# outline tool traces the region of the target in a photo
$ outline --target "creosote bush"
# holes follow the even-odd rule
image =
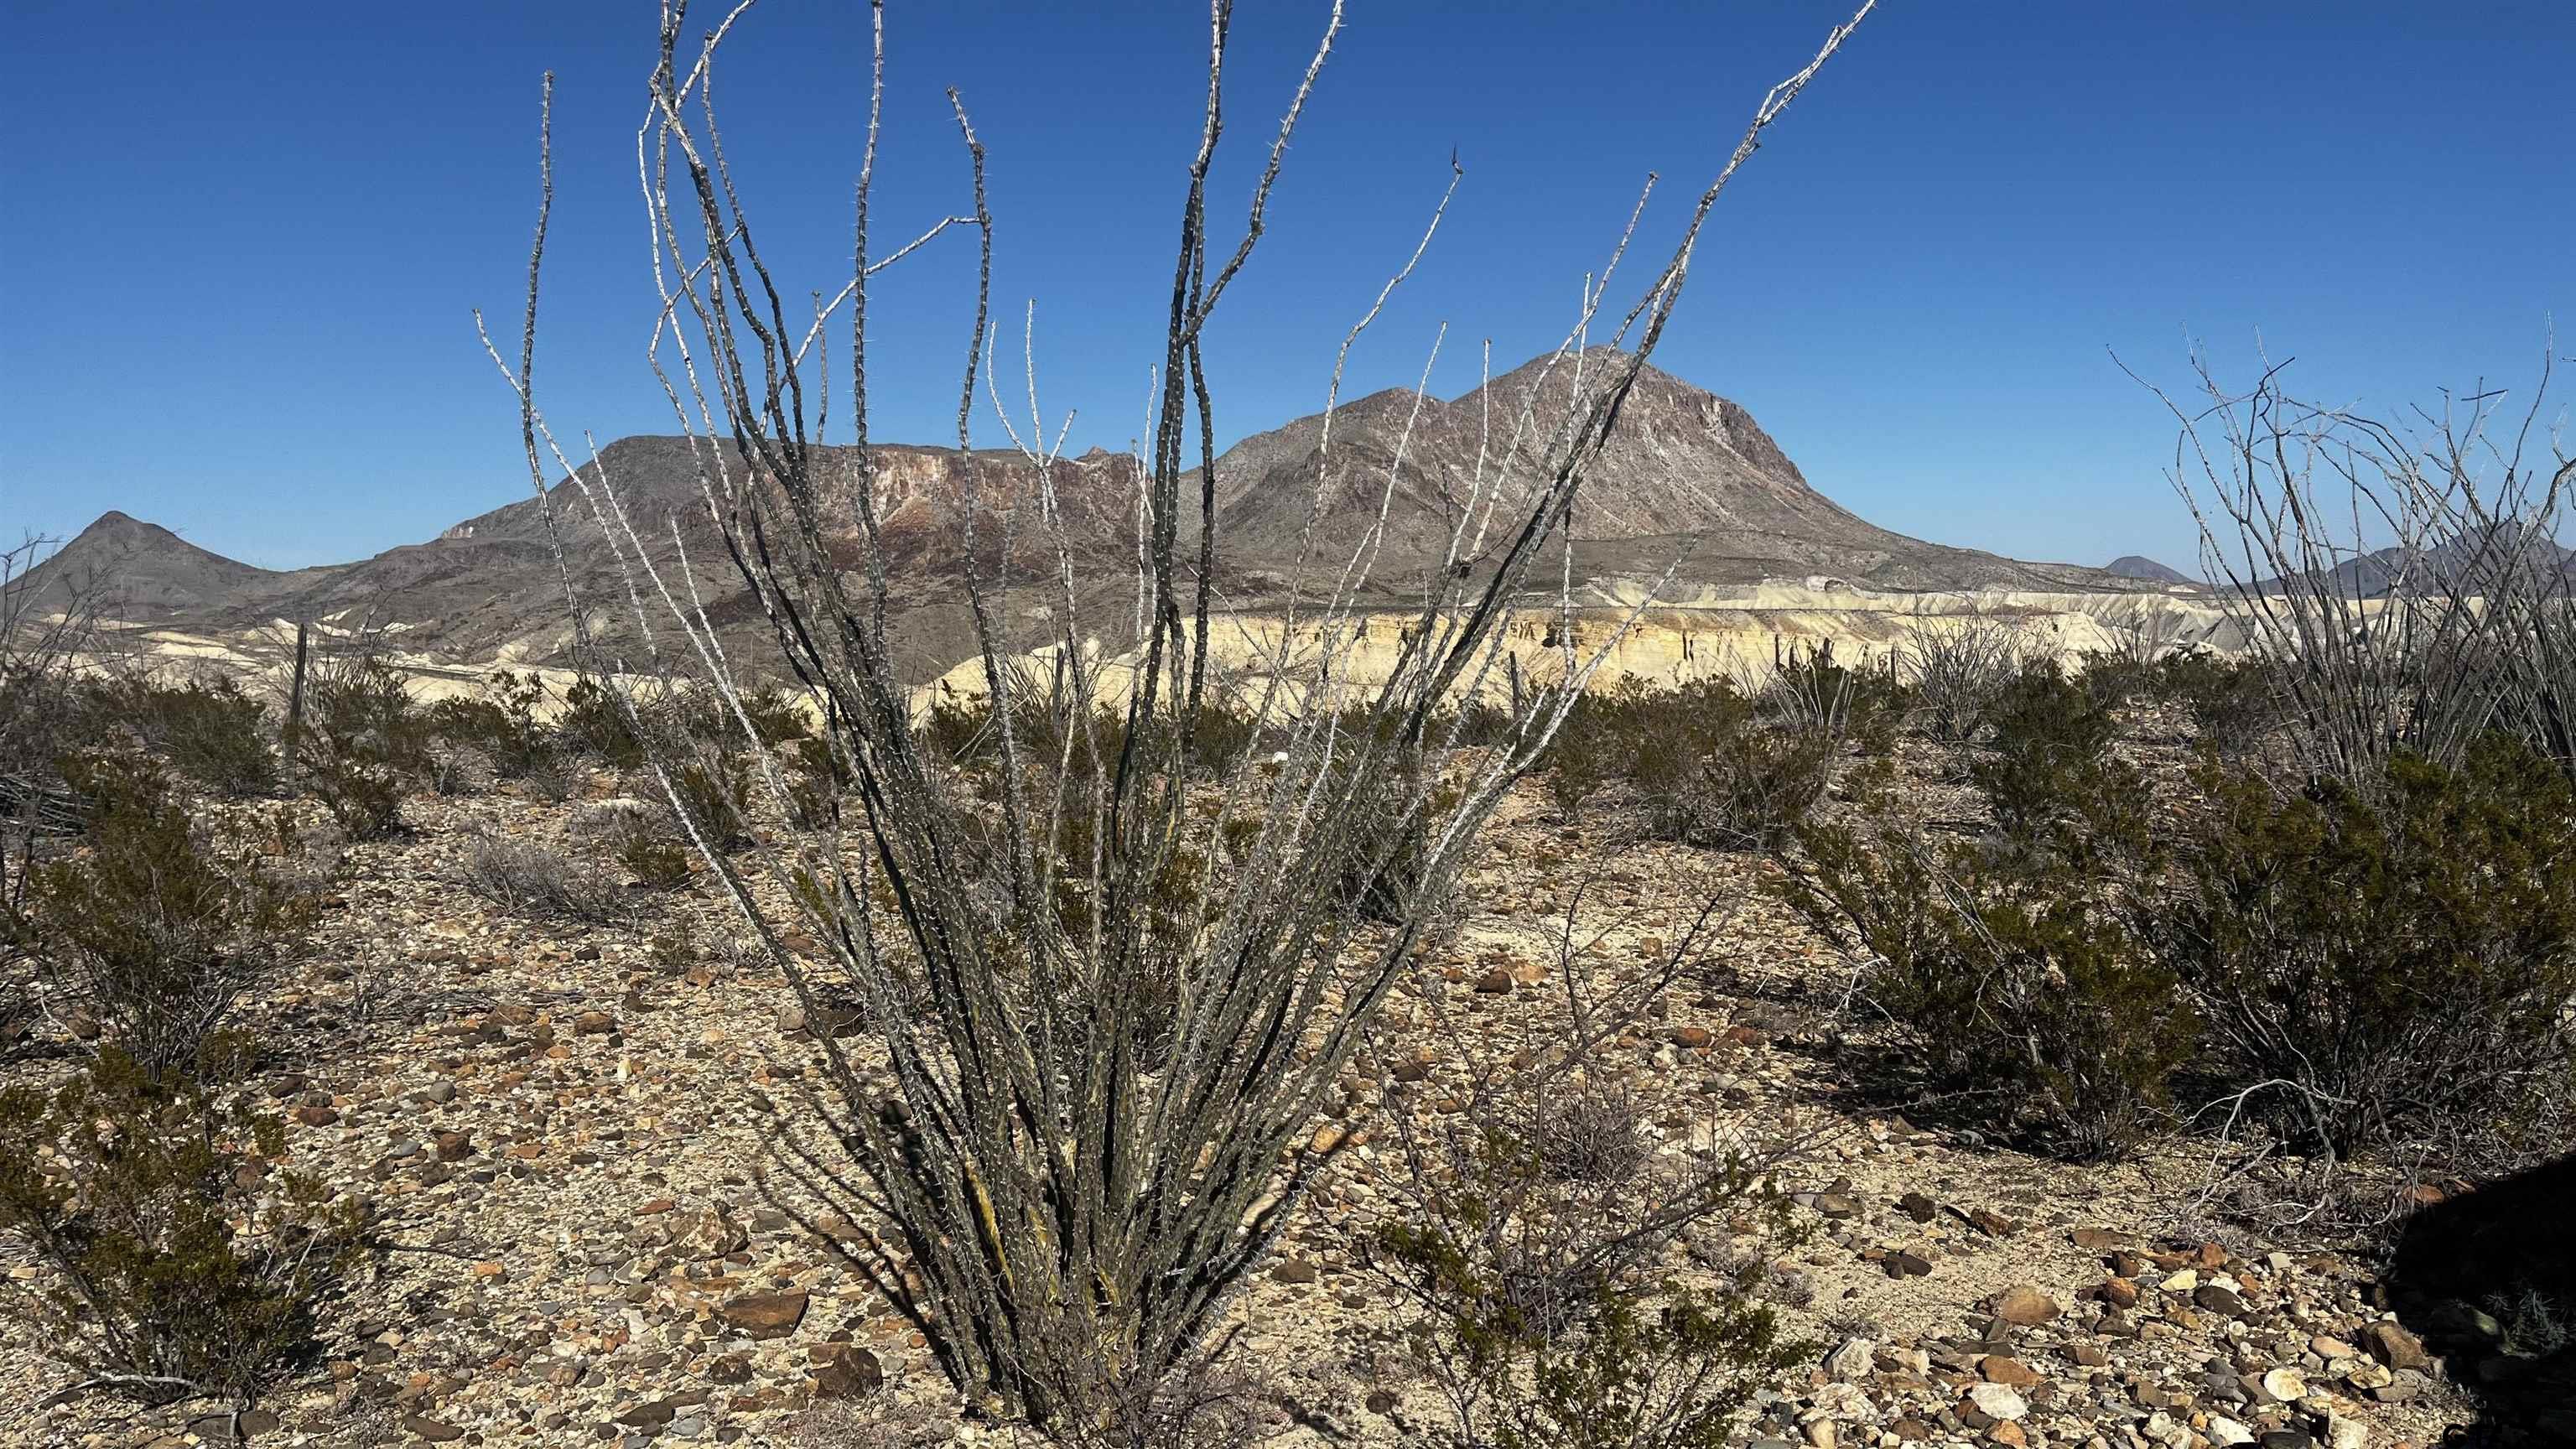
[[[1990,1119],[2009,1133],[2085,1160],[2124,1155],[2159,1124],[2168,1101],[2170,1078],[2194,1045],[2193,1025],[2172,973],[2143,948],[2119,895],[2066,852],[1984,847],[1974,842],[1936,839],[1881,800],[1865,810],[1862,823],[1813,824],[1798,831],[1800,850],[1780,887],[1787,901],[1865,960],[1862,988],[1897,1030],[1938,1089],[1982,1094]]]
[[[0,1279],[0,1300],[16,1299],[10,1316],[34,1347],[80,1376],[67,1393],[99,1392],[151,1406],[207,1398],[235,1408],[319,1358],[318,1320],[362,1259],[366,1222],[354,1203],[332,1201],[318,1181],[272,1167],[283,1151],[282,1125],[186,1075],[155,1073],[112,1047],[92,1066],[52,1092],[22,1085],[0,1090],[0,1238],[13,1239],[41,1270],[33,1280]]]
[[[352,839],[378,839],[401,828],[400,801],[411,785],[430,772],[432,731],[428,718],[418,710],[401,675],[373,651],[362,649],[321,664],[308,687],[304,719],[294,741],[294,756],[304,783]]]
[[[475,695],[441,700],[428,709],[427,727],[445,741],[477,750],[490,762],[494,775],[502,779],[524,779],[554,767],[561,752],[554,730],[537,716],[546,694],[542,680],[535,672],[517,673],[501,668],[487,677]]]
[[[93,682],[82,702],[96,729],[125,728],[177,770],[212,791],[236,797],[263,795],[277,788],[280,772],[267,711],[231,677],[172,685],[139,675]]]
[[[2287,798],[2249,769],[2208,772],[2209,818],[2187,856],[2183,881],[2155,913],[2156,942],[2202,1007],[2215,1068],[2288,1141],[2307,1151],[2345,1154],[2398,1142],[2431,1141],[2468,1158],[2515,1164],[2552,1150],[2529,1133],[2576,1090],[2576,789],[2553,763],[2522,742],[2499,733],[2480,742],[2457,770],[2398,754],[2383,787],[2365,792],[2333,779],[2315,779]]]
[[[152,1077],[202,1072],[224,1048],[219,1028],[239,998],[263,982],[291,955],[311,909],[308,898],[201,836],[165,781],[149,763],[121,757],[91,757],[69,763],[67,774],[92,811],[83,851],[36,867],[12,932],[43,969],[96,1018],[104,1046],[127,1055]]]

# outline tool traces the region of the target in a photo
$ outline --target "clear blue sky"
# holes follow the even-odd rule
[[[1878,523],[1945,542],[2089,563],[2135,549],[2188,565],[2191,536],[2160,479],[2171,426],[2104,350],[2179,381],[2188,334],[2241,371],[2259,334],[2314,393],[2388,407],[2481,377],[2529,380],[2551,315],[2576,330],[2576,5],[1888,0],[1730,191],[1660,364],[1747,405],[1824,491]],[[560,428],[611,436],[672,428],[640,357],[651,297],[632,160],[654,23],[650,0],[205,4],[11,0],[0,231],[0,526],[69,534],[110,506],[169,525],[204,547],[271,567],[362,557],[525,495],[512,403],[470,334],[471,306],[515,318],[532,209],[537,78],[556,69],[559,189],[540,365],[542,397]],[[1482,337],[1504,368],[1552,343],[1647,170],[1667,177],[1651,243],[1728,150],[1762,90],[1806,57],[1841,10],[1825,0],[1447,4],[1358,0],[1277,197],[1272,233],[1212,342],[1225,441],[1317,408],[1338,336],[1413,241],[1457,147],[1468,177],[1425,267],[1356,359],[1351,395],[1414,378],[1437,322],[1453,324],[1436,387],[1471,388]],[[1204,15],[1190,4],[1027,5],[896,0],[879,238],[888,240],[962,204],[965,174],[940,91],[959,85],[991,150],[1001,314],[1035,297],[1047,409],[1079,408],[1074,445],[1124,446],[1138,427],[1195,113]],[[798,290],[843,281],[866,76],[860,5],[764,0],[721,71],[728,141],[774,261]],[[961,238],[880,287],[874,345],[878,436],[934,443],[950,437],[971,252]],[[1239,17],[1230,111],[1239,148],[1217,191],[1229,219],[1325,10],[1313,0],[1256,0]]]

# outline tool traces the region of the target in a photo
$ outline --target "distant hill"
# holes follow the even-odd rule
[[[1478,501],[1461,569],[1490,570],[1533,496],[1545,441],[1528,435],[1609,379],[1620,354],[1599,350],[1533,361],[1455,400],[1381,391],[1333,410],[1308,417],[1242,440],[1214,462],[1224,607],[1257,613],[1295,584],[1311,592],[1335,579],[1384,518],[1373,561],[1372,596],[1396,607],[1439,562],[1451,517]],[[1679,584],[1722,587],[1827,576],[1882,589],[2137,590],[2139,579],[2076,566],[2025,562],[1909,538],[1871,525],[1820,494],[1742,406],[1649,367],[1625,402],[1610,446],[1585,478],[1571,517],[1575,570],[1585,584],[1652,579],[1685,554]],[[42,567],[51,587],[81,571],[109,576],[123,618],[203,631],[249,630],[283,618],[400,626],[405,650],[455,658],[566,662],[573,634],[542,508],[526,497],[415,543],[349,564],[274,573],[225,559],[113,511]],[[1042,633],[1062,599],[1054,547],[1038,524],[1036,473],[1013,452],[876,445],[871,479],[887,561],[889,626],[897,645],[933,674],[972,652],[960,546],[965,519],[977,519],[977,577],[993,579],[1008,538],[1011,588],[995,605],[1014,635]],[[576,587],[606,627],[616,627],[628,593],[583,487],[605,479],[675,595],[691,588],[721,632],[759,642],[770,629],[727,556],[699,477],[717,464],[718,444],[678,437],[622,438],[552,490]],[[1077,605],[1104,635],[1132,618],[1140,467],[1133,456],[1097,451],[1055,464],[1047,482],[1074,564]],[[844,568],[861,558],[854,449],[816,448],[821,475],[847,477],[824,501],[825,531]],[[1183,539],[1196,538],[1200,484],[1184,480]]]
[[[2103,572],[2120,577],[2164,584],[2200,586],[2200,581],[2178,570],[2157,561],[2138,555],[2125,555],[2103,566]]]

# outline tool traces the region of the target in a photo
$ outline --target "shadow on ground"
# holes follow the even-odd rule
[[[2447,1360],[2451,1374],[2478,1402],[2481,1418],[2474,1436],[2492,1442],[2576,1443],[2576,1152],[2535,1168],[2419,1210],[2408,1220],[2387,1273],[2387,1287],[2401,1323]]]

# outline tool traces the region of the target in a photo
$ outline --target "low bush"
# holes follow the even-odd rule
[[[21,948],[95,1016],[104,1046],[129,1056],[151,1077],[206,1072],[223,1049],[222,1026],[240,997],[267,979],[289,957],[310,914],[309,899],[199,836],[163,778],[147,763],[124,758],[92,757],[71,763],[67,773],[92,810],[85,852],[36,866],[10,927]]]
[[[2223,755],[2240,755],[2250,750],[2281,723],[2283,704],[2280,687],[2272,666],[2256,659],[2225,659],[2201,651],[2172,654],[2159,662],[2159,692],[2186,705],[2200,741]]]
[[[412,782],[427,774],[431,765],[429,720],[416,708],[402,677],[377,656],[361,653],[326,664],[308,688],[305,715],[294,740],[294,757],[306,785],[352,839],[376,839],[401,828],[400,802]]]
[[[750,761],[739,753],[705,753],[681,765],[671,777],[682,823],[694,842],[723,854],[749,846],[753,838],[743,809],[752,796]]]
[[[616,769],[630,769],[643,764],[645,747],[623,705],[608,685],[585,674],[567,687],[554,725],[567,747],[597,759]]]
[[[617,914],[620,899],[617,890],[590,867],[554,847],[536,841],[486,834],[468,844],[462,866],[465,883],[474,893],[515,914],[539,918],[562,918],[593,922],[609,920]]]
[[[0,1299],[18,1300],[8,1319],[28,1345],[80,1376],[73,1388],[155,1406],[200,1398],[246,1408],[262,1390],[319,1360],[319,1323],[363,1258],[363,1211],[347,1201],[333,1202],[318,1181],[270,1167],[283,1151],[282,1125],[184,1075],[156,1074],[113,1047],[69,1083],[50,1093],[23,1085],[0,1090],[0,1232],[40,1269],[34,1279],[0,1278]]]
[[[520,780],[552,766],[561,752],[554,732],[538,717],[546,696],[542,679],[532,671],[520,674],[501,668],[486,678],[476,695],[443,699],[428,709],[427,727],[442,740],[476,750],[489,760],[495,777]]]
[[[2140,798],[2142,790],[2107,753],[2119,727],[2112,704],[2068,677],[2054,660],[2040,660],[2027,665],[1990,701],[1985,712],[1992,728],[1991,751],[1970,765],[1971,778],[1986,796],[1998,826],[2009,839],[2026,844],[2045,839],[2068,840],[2068,813],[2088,803]]]
[[[1940,1089],[1983,1094],[1989,1120],[2010,1133],[2082,1161],[2120,1156],[2134,1148],[2162,1117],[2172,1074],[2194,1047],[2198,1027],[2174,975],[2146,948],[2122,898],[2065,856],[1981,849],[1965,841],[1937,842],[1882,807],[1863,823],[1811,826],[1798,832],[1802,849],[1781,887],[1787,901],[1866,963],[1860,983]]]
[[[1826,793],[1839,742],[1826,723],[1817,720],[1772,722],[1760,718],[1752,702],[1724,681],[1707,681],[1677,690],[1646,708],[1633,727],[1634,755],[1629,774],[1646,798],[1650,830],[1659,838],[1730,849],[1772,849],[1785,841],[1791,830]]]
[[[1732,1161],[1689,1183],[1658,1183],[1641,1212],[1634,1170],[1571,1174],[1539,1144],[1486,1116],[1416,1173],[1449,1184],[1383,1223],[1366,1246],[1367,1262],[1417,1309],[1403,1341],[1436,1387],[1445,1422],[1426,1426],[1430,1441],[1467,1449],[1715,1449],[1729,1442],[1738,1416],[1758,1392],[1810,1356],[1812,1346],[1790,1340],[1772,1309],[1755,1300],[1761,1264],[1713,1287],[1690,1288],[1657,1272],[1653,1263],[1689,1224],[1725,1207],[1760,1211],[1769,1200],[1748,1166]]]
[[[2576,1085],[2576,853],[2576,789],[2553,763],[2519,740],[2492,734],[2455,771],[2400,754],[2377,789],[2318,779],[2286,797],[2247,767],[2206,773],[2211,810],[2183,861],[2182,881],[2156,913],[2156,944],[2204,1006],[2218,1072],[2231,1090],[2248,1091],[2285,1141],[2344,1154],[2393,1142],[2427,1140],[2515,1165],[2551,1144],[2526,1141],[2516,1122],[2538,1121]]]
[[[97,724],[123,726],[182,773],[211,790],[236,797],[268,794],[279,784],[279,770],[266,710],[231,678],[167,685],[137,676],[94,683],[85,706]]]

